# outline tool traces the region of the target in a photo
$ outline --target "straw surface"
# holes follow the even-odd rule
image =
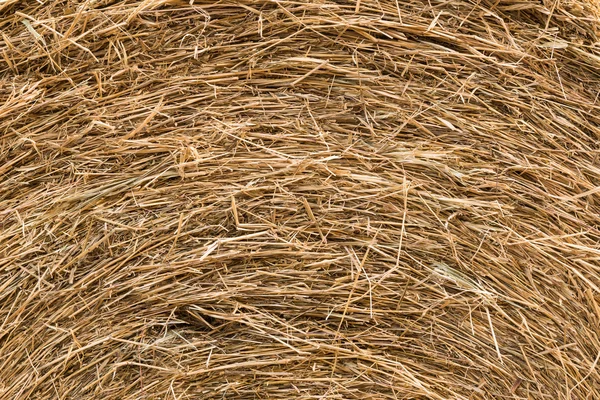
[[[0,399],[600,399],[600,21],[597,1],[568,0],[312,0],[308,1],[86,0],[1,0],[0,9]]]

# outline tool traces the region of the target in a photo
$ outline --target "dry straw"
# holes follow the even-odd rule
[[[8,399],[600,399],[600,19],[596,0],[361,0],[357,1],[1,0],[0,11],[0,399]]]

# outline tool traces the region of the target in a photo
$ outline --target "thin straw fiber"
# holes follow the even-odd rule
[[[521,399],[600,400],[600,4],[595,0],[86,0],[0,0],[0,400],[69,399],[133,400],[138,399]]]

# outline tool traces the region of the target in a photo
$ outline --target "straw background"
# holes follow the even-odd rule
[[[0,9],[0,399],[600,399],[600,6],[593,0],[310,0],[306,1],[206,0],[1,0]]]

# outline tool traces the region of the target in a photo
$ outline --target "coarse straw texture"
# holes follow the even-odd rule
[[[533,399],[600,400],[600,21],[597,1],[535,0],[278,0],[121,0],[2,0],[0,8],[0,399]]]

